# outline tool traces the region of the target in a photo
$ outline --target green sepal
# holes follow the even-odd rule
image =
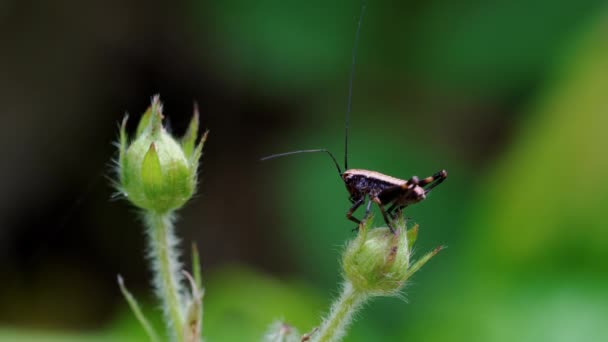
[[[119,157],[118,161],[119,175],[121,179],[124,179],[123,170],[125,170],[125,163],[126,159],[125,158],[128,145],[128,139],[126,131],[126,126],[128,118],[128,115],[125,115],[123,119],[120,127],[119,140]]]
[[[141,171],[141,176],[144,192],[147,198],[156,198],[158,194],[162,191],[163,182],[161,166],[155,143],[152,143],[143,159]]]
[[[202,330],[202,323],[203,315],[202,300],[204,293],[201,289],[197,288],[196,280],[186,271],[182,271],[191,286],[191,292],[190,299],[186,306],[186,318],[183,327],[183,335],[185,341],[199,341]]]
[[[162,121],[163,117],[162,112],[162,106],[159,95],[155,95],[150,106],[143,115],[138,125],[136,133],[136,138],[146,133],[151,135],[151,138],[156,139],[159,135],[162,129]]]
[[[195,102],[194,106],[193,115],[187,130],[181,142],[183,151],[187,159],[190,159],[194,150],[198,133],[199,121],[199,113],[198,106]]]
[[[411,250],[416,241],[418,236],[419,228],[418,224],[415,224],[411,229],[407,230],[407,236],[408,244],[408,248]]]
[[[446,247],[444,246],[437,246],[433,251],[429,252],[419,259],[413,264],[408,268],[406,278],[407,280],[423,266],[433,257],[443,249]]]
[[[150,106],[144,113],[139,121],[135,136],[138,137],[144,132],[148,125],[150,121],[150,119],[152,112],[152,106]]]
[[[196,176],[199,164],[200,157],[202,156],[202,152],[203,148],[208,136],[209,130],[206,130],[193,152],[191,158],[190,156],[189,162],[191,170],[193,170],[192,176],[196,179]]]

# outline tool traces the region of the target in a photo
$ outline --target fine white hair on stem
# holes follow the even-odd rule
[[[353,320],[356,313],[369,298],[368,294],[356,290],[349,281],[345,281],[342,287],[341,293],[339,297],[332,306],[329,313],[322,323],[319,329],[314,335],[312,340],[316,342],[332,342],[339,341],[346,335],[346,330]]]
[[[168,323],[169,331],[178,332],[182,329],[184,318],[184,313],[183,311],[185,290],[183,286],[183,282],[182,265],[179,261],[180,252],[178,248],[179,240],[176,236],[173,223],[175,218],[172,213],[163,214],[151,213],[146,213],[145,218],[147,229],[149,245],[148,256],[151,261],[152,270],[154,275],[153,284],[157,295],[161,300],[164,314]]]

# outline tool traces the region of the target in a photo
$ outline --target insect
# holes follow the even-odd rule
[[[346,214],[347,219],[360,225],[361,221],[354,216],[355,211],[367,200],[364,220],[368,217],[373,203],[378,206],[386,223],[391,231],[396,232],[391,221],[396,217],[395,214],[400,212],[408,206],[424,200],[430,191],[445,180],[447,176],[447,170],[442,170],[428,177],[421,179],[415,176],[405,180],[400,179],[374,171],[363,169],[348,169],[348,131],[351,108],[352,90],[356,53],[362,20],[365,8],[363,3],[357,28],[351,66],[347,107],[345,118],[344,172],[334,156],[328,149],[319,149],[301,150],[275,154],[260,159],[267,160],[302,153],[327,153],[333,161],[349,193],[349,199],[352,204]]]

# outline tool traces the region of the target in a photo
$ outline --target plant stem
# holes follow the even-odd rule
[[[346,329],[351,322],[353,314],[358,310],[368,297],[365,293],[355,290],[349,281],[345,281],[340,297],[333,304],[329,315],[323,322],[316,335],[315,342],[331,342],[340,341],[345,334]]]
[[[176,247],[178,241],[174,233],[173,218],[172,213],[159,214],[159,213],[148,212],[145,216],[149,234],[150,254],[154,276],[154,284],[156,288],[156,292],[162,303],[169,331],[174,339],[179,342],[183,342],[183,328],[184,316],[182,293],[182,276],[180,271],[181,266],[178,260],[179,253]]]

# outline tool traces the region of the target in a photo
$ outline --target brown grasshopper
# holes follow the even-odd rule
[[[368,197],[364,219],[368,218],[372,203],[376,203],[380,210],[386,223],[393,233],[395,231],[391,221],[395,218],[395,212],[399,212],[408,206],[424,200],[430,191],[445,180],[447,176],[446,170],[441,170],[433,175],[420,180],[418,177],[414,176],[407,180],[403,180],[374,171],[362,169],[348,169],[348,130],[352,99],[352,86],[353,82],[356,52],[365,5],[363,5],[357,28],[352,58],[347,107],[346,115],[345,134],[344,172],[331,152],[326,149],[300,150],[271,155],[260,160],[266,160],[294,154],[324,152],[331,157],[350,195],[352,205],[346,214],[346,218],[360,225],[361,221],[353,216],[354,212],[362,205]]]
[[[261,159],[266,160],[294,154],[304,153],[325,152],[331,157],[350,195],[349,199],[352,205],[346,214],[346,218],[358,224],[362,221],[353,216],[354,212],[362,205],[367,196],[368,200],[364,220],[369,215],[372,203],[377,204],[387,225],[394,233],[394,228],[392,224],[396,212],[401,211],[408,206],[424,200],[429,192],[447,178],[447,170],[442,170],[431,176],[421,179],[415,176],[407,180],[403,180],[374,171],[362,169],[347,169],[346,154],[345,158],[345,171],[343,172],[333,154],[325,149],[295,151],[272,155]]]

